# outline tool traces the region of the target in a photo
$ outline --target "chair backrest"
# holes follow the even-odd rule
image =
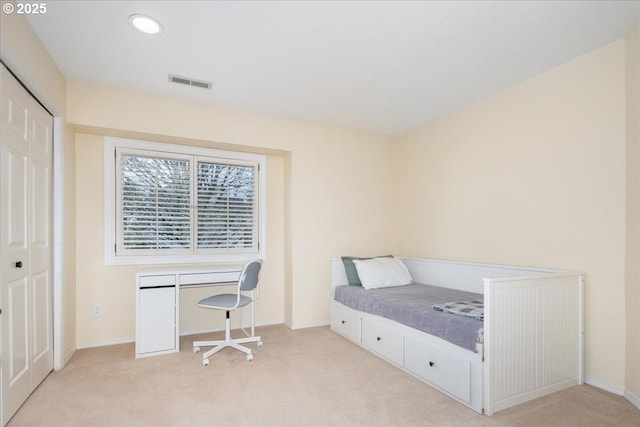
[[[239,282],[239,289],[242,291],[252,291],[257,288],[261,269],[262,261],[260,260],[251,261],[245,265],[240,275]]]

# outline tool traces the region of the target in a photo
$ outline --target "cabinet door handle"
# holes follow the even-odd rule
[[[342,320],[341,323],[344,324],[346,323],[346,320]]]
[[[22,261],[18,261],[15,263],[15,267],[19,269],[22,268]]]
[[[429,361],[429,366],[432,367],[435,365],[435,362],[431,361]]]
[[[381,341],[382,338],[381,337],[377,337],[377,341]]]

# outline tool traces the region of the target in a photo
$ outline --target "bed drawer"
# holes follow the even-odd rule
[[[370,350],[380,355],[399,366],[403,366],[403,337],[402,333],[382,323],[371,317],[362,317],[362,344]]]
[[[343,308],[336,303],[333,303],[331,307],[331,329],[335,332],[340,334],[360,344],[360,314],[351,310]]]
[[[464,402],[470,403],[471,397],[471,361],[457,354],[447,350],[438,348],[412,336],[405,336],[405,368]]]

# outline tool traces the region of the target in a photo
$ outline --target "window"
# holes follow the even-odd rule
[[[107,264],[125,264],[245,261],[251,258],[264,258],[263,242],[264,238],[264,194],[265,156],[175,145],[162,144],[105,137],[105,213],[106,223],[105,256]]]
[[[171,158],[156,156],[151,152],[116,150],[116,163],[119,176],[116,218],[118,238],[116,244],[116,254],[156,254],[168,251],[179,253],[191,248],[191,210],[190,165],[189,159]]]

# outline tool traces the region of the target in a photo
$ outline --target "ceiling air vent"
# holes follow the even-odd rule
[[[212,85],[212,82],[202,81],[204,80],[198,80],[186,77],[179,76],[171,74],[169,74],[169,80],[170,82],[207,89],[211,89]]]

